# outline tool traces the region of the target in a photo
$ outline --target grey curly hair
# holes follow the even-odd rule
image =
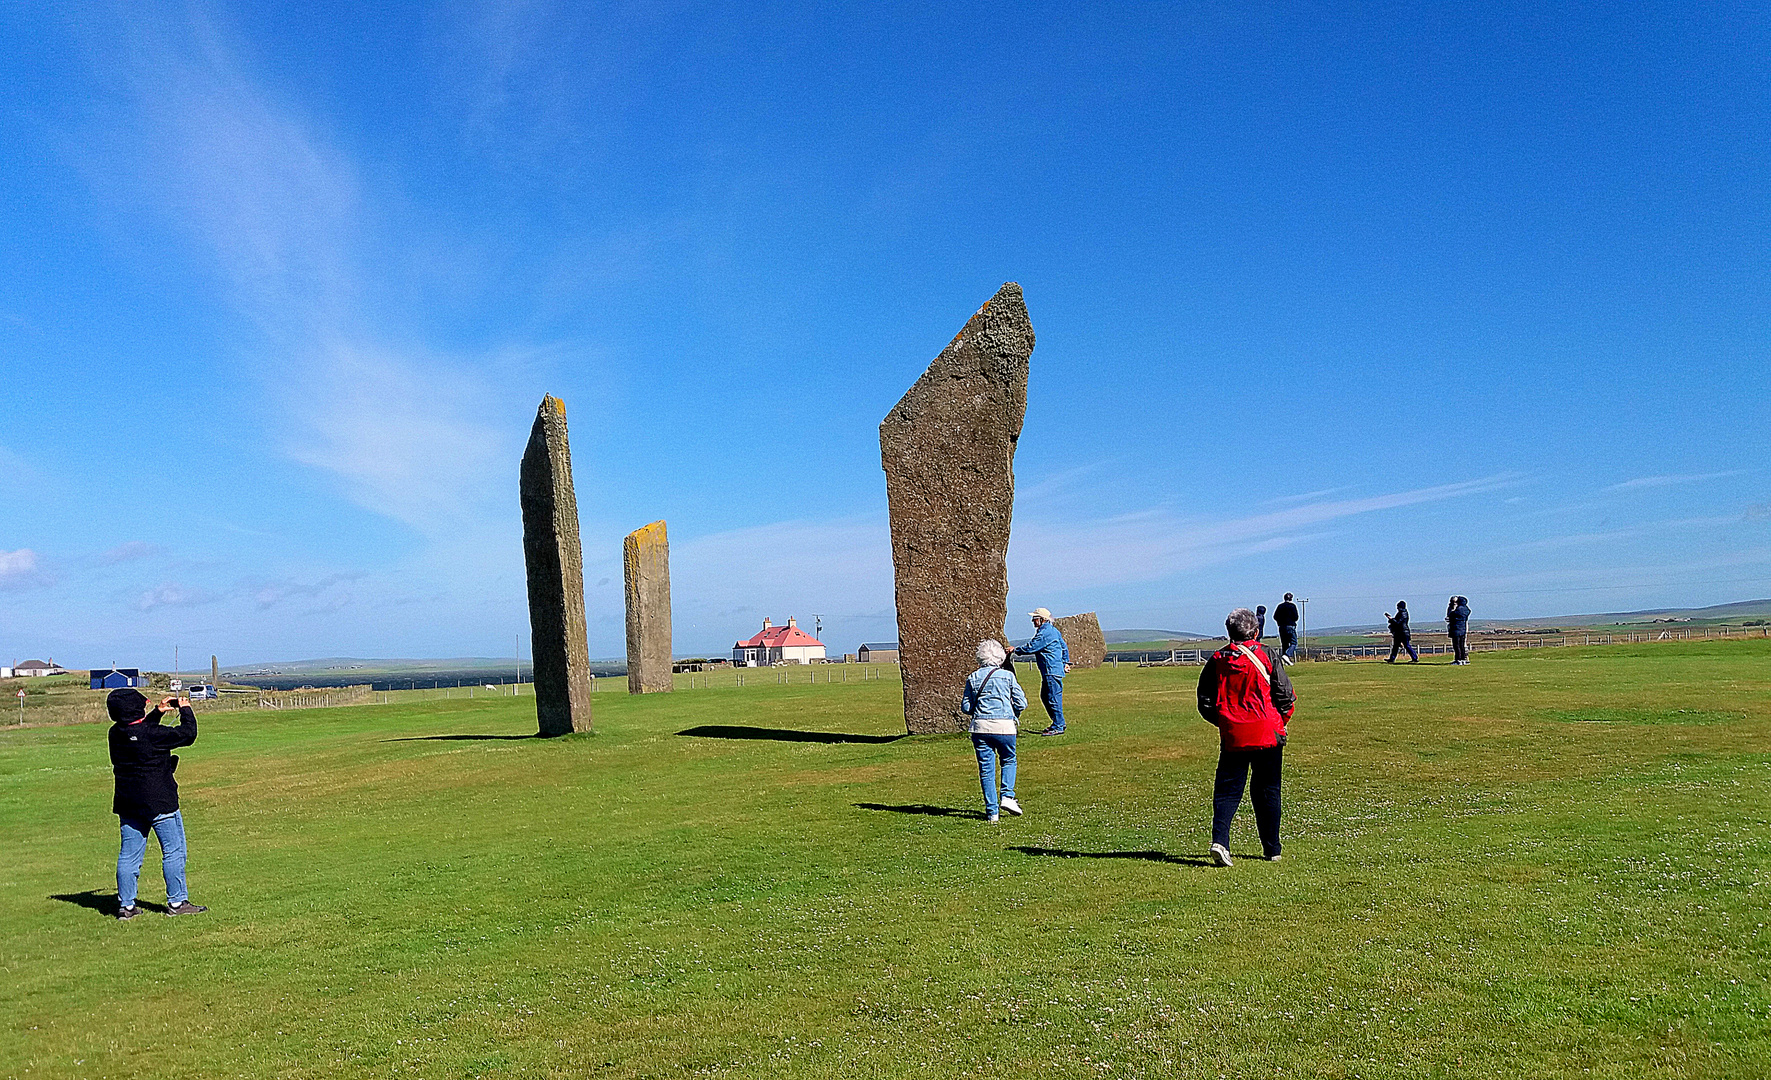
[[[979,643],[976,650],[976,657],[980,664],[985,664],[993,666],[1000,666],[1006,661],[1006,651],[1000,642],[993,640],[986,640]]]
[[[1232,611],[1228,616],[1225,623],[1229,638],[1233,641],[1246,641],[1255,638],[1258,623],[1256,613],[1246,608],[1239,608]]]

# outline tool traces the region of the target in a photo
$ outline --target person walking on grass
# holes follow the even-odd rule
[[[1296,662],[1299,639],[1299,610],[1292,593],[1286,592],[1281,604],[1274,609],[1273,618],[1278,630],[1281,648],[1280,657],[1281,663],[1288,665]]]
[[[1447,629],[1454,651],[1454,665],[1465,666],[1469,665],[1467,642],[1467,633],[1470,611],[1467,598],[1460,596],[1452,596],[1449,601],[1446,617]]]
[[[1410,657],[1410,663],[1419,663],[1419,653],[1412,643],[1406,601],[1398,600],[1394,614],[1386,613],[1385,617],[1392,637],[1392,650],[1385,663],[1395,663],[1398,651],[1405,648]]]
[[[1015,655],[1033,655],[1041,673],[1040,697],[1050,719],[1049,727],[1037,734],[1044,736],[1062,735],[1067,727],[1063,708],[1063,680],[1070,668],[1067,646],[1056,626],[1048,609],[1038,608],[1029,614],[1036,632],[1026,644],[1015,649]]]
[[[1255,609],[1257,624],[1255,640],[1258,642],[1264,642],[1265,630],[1266,626],[1268,609],[1263,605],[1258,605]]]
[[[998,823],[1000,809],[1019,817],[1022,810],[1015,796],[1017,717],[1028,707],[1028,701],[1012,670],[1005,666],[1007,655],[1002,644],[992,639],[979,643],[975,652],[979,667],[968,678],[962,695],[961,710],[971,717],[970,732],[978,763],[987,823]],[[1000,762],[1000,784],[997,776]]]
[[[131,920],[142,912],[137,903],[138,882],[150,831],[159,839],[169,916],[200,914],[208,909],[190,902],[185,875],[186,839],[174,773],[179,759],[170,751],[193,744],[197,736],[196,718],[188,700],[168,696],[149,713],[145,696],[133,689],[113,689],[105,702],[113,725],[109,732],[109,749],[115,780],[113,811],[120,819],[121,846],[117,866],[119,920]],[[176,728],[159,723],[164,711],[177,711],[181,721]]]
[[[1230,867],[1229,830],[1251,773],[1253,778],[1252,802],[1265,859],[1279,861],[1282,849],[1280,838],[1282,753],[1287,738],[1286,725],[1293,712],[1296,694],[1283,666],[1276,663],[1270,651],[1256,640],[1256,613],[1240,607],[1230,613],[1225,623],[1230,644],[1214,653],[1206,664],[1198,682],[1197,699],[1199,713],[1220,731],[1220,755],[1214,779],[1211,858],[1220,867]]]

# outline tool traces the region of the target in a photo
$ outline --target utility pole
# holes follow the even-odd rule
[[[521,675],[520,652],[520,642],[521,636],[519,631],[516,636],[516,655],[515,678],[515,685],[513,689],[513,696],[520,696]]]
[[[1304,653],[1305,660],[1307,657],[1307,606],[1309,598],[1302,598],[1301,606],[1300,629],[1300,651]]]
[[[815,623],[815,635],[821,642],[822,638],[822,617],[819,613],[814,615]]]

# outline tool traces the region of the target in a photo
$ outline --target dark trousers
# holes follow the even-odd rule
[[[1452,634],[1450,639],[1454,649],[1454,661],[1464,661],[1468,659],[1467,634]]]
[[[1392,648],[1389,658],[1389,662],[1394,662],[1400,649],[1406,649],[1412,661],[1419,661],[1418,650],[1413,645],[1411,639],[1407,637],[1393,637]]]
[[[1282,657],[1295,660],[1298,641],[1298,631],[1296,625],[1279,624],[1278,628],[1281,648]]]
[[[1253,773],[1253,788],[1251,796],[1264,854],[1269,856],[1281,853],[1280,839],[1282,747],[1250,750],[1221,750],[1214,783],[1212,842],[1228,847],[1231,823],[1241,802],[1249,774]]]

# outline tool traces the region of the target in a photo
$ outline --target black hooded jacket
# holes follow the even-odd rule
[[[197,726],[193,710],[187,705],[179,709],[181,722],[176,728],[160,725],[162,712],[157,708],[139,722],[115,722],[109,730],[109,749],[115,777],[114,813],[128,820],[147,820],[179,810],[178,790],[174,775],[179,759],[170,751],[194,743],[197,736]]]
[[[1409,614],[1406,608],[1399,608],[1394,615],[1388,619],[1390,631],[1394,639],[1406,641],[1410,638]]]

